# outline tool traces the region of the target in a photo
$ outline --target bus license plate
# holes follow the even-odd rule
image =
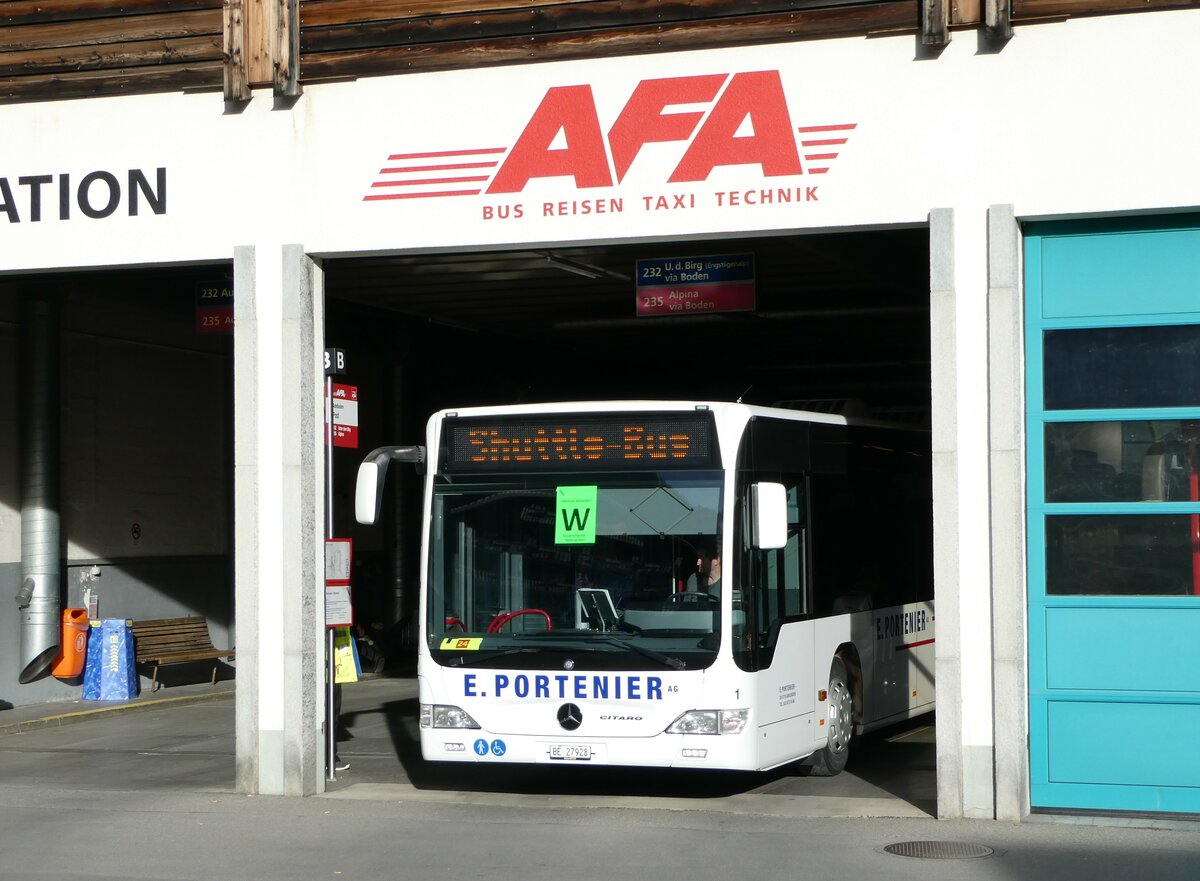
[[[591,745],[561,744],[549,744],[549,756],[550,760],[569,761],[591,761],[593,754]]]

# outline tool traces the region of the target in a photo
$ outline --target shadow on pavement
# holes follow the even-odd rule
[[[651,797],[710,799],[753,793],[769,795],[899,799],[932,815],[936,810],[934,722],[931,714],[858,739],[846,771],[834,778],[809,777],[807,767],[796,762],[767,772],[749,772],[571,766],[518,765],[426,762],[420,755],[417,697],[409,697],[344,711],[342,719],[346,731],[340,754],[351,759],[353,771],[342,779],[346,783],[379,782],[408,782],[419,790],[534,794],[613,795]]]

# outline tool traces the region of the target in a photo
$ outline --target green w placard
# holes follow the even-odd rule
[[[556,493],[555,544],[594,544],[596,539],[597,485],[589,486],[558,486]]]

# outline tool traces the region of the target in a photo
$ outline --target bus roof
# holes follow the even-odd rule
[[[718,414],[738,410],[747,415],[769,416],[791,420],[832,424],[855,424],[865,420],[847,418],[841,414],[708,400],[596,400],[477,406],[460,408],[446,408],[432,415],[432,419],[438,420],[452,416],[460,417],[533,414],[655,412],[708,410]]]

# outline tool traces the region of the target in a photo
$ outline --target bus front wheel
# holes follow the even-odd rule
[[[813,776],[833,776],[841,772],[846,766],[853,732],[853,698],[845,665],[841,657],[835,657],[831,666],[828,694],[827,716],[828,720],[828,745],[812,755],[808,761]]]

